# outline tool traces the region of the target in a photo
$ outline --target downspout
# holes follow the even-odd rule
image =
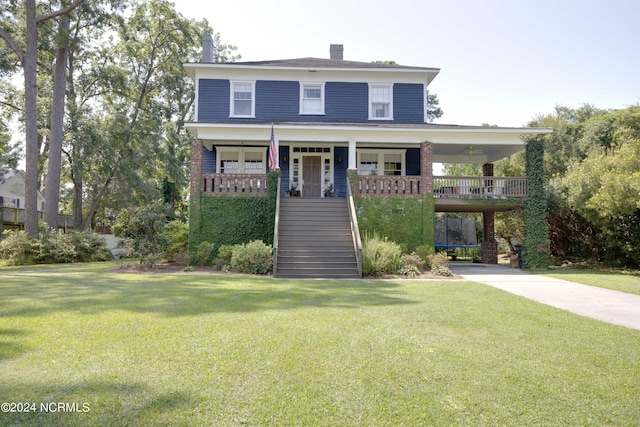
[[[279,221],[280,205],[281,183],[281,176],[278,177],[278,182],[276,198],[276,208],[274,226],[273,256],[273,276],[276,277],[277,271],[278,247],[278,237]]]

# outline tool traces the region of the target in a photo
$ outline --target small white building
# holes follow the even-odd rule
[[[14,169],[8,169],[4,170],[0,170],[0,206],[5,207],[23,209],[25,208],[25,179],[26,181],[25,171]],[[38,191],[37,198],[37,210],[40,212],[44,210],[45,200],[40,191]]]

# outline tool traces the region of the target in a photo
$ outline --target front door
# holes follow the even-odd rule
[[[322,165],[321,156],[303,156],[303,184],[302,195],[305,197],[321,197],[321,179]]]

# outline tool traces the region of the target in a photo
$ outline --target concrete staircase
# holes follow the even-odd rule
[[[281,199],[278,238],[277,272],[274,277],[291,278],[360,278],[349,220],[347,200],[343,198],[308,198],[286,197]]]

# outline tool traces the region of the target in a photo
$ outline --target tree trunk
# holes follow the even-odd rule
[[[46,185],[46,194],[44,218],[48,227],[55,230],[58,226],[58,219],[60,184],[62,147],[64,122],[66,77],[66,66],[68,54],[68,35],[70,23],[69,15],[65,14],[59,17],[58,44],[54,76],[53,99],[51,117],[50,140]]]
[[[36,81],[37,67],[37,47],[38,41],[35,0],[25,0],[26,8],[26,46],[23,64],[25,83],[25,150],[26,154],[25,169],[25,232],[33,237],[38,234],[37,188],[38,178],[38,149],[37,114],[37,85]]]

